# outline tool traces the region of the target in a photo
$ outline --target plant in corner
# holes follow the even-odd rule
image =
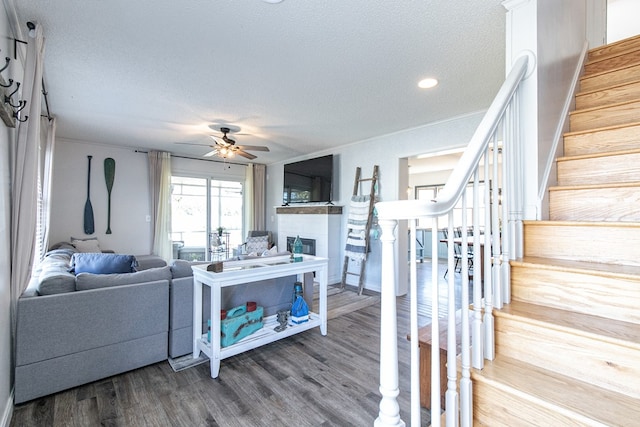
[[[222,235],[224,231],[224,227],[220,226],[217,228],[218,236],[222,236]]]

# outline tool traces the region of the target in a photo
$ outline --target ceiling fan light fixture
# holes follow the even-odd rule
[[[438,80],[434,78],[424,78],[418,82],[418,86],[423,89],[433,88],[434,87],[438,85]]]

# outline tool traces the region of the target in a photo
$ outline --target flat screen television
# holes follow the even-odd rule
[[[333,154],[301,161],[287,164],[284,165],[283,197],[283,204],[286,205],[298,203],[318,203],[322,202],[329,203],[332,201],[333,161]]]

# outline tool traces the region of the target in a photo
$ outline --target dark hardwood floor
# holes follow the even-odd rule
[[[380,316],[379,295],[370,293],[360,297],[351,289],[342,291],[332,286],[328,302],[329,310],[328,335],[323,337],[317,328],[222,361],[219,378],[211,380],[207,363],[175,373],[166,361],[15,406],[11,426],[296,426],[371,426],[378,413],[379,395],[379,326]],[[409,328],[409,297],[398,297],[398,331],[400,392],[399,401],[402,418],[409,424],[410,374],[409,342],[405,339]],[[419,308],[421,324],[427,324],[430,313],[430,292],[431,270],[427,263],[419,265]],[[430,424],[430,413],[422,409],[422,425]],[[441,269],[439,276],[443,276],[446,267]]]

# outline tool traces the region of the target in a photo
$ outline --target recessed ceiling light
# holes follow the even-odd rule
[[[284,0],[262,0],[265,2],[274,4],[282,2]]]
[[[419,81],[418,85],[419,87],[424,89],[431,88],[435,87],[438,83],[438,80],[434,78],[426,78],[420,81]]]

